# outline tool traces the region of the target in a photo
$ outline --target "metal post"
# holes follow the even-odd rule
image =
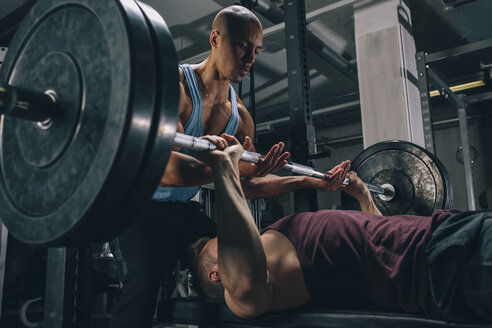
[[[253,65],[250,70],[250,78],[249,107],[249,111],[254,123],[256,121],[256,112],[255,93],[254,74],[255,70]],[[258,199],[256,197],[253,201],[253,212],[255,223],[258,228],[261,228],[261,217],[259,207]],[[256,125],[255,123],[254,137],[253,141],[256,146],[258,139],[256,129]]]
[[[308,164],[309,155],[316,154],[315,131],[312,121],[311,98],[309,68],[307,60],[307,47],[306,24],[305,2],[301,0],[284,0],[285,16],[285,35],[287,55],[288,82],[290,117],[291,149],[292,160],[297,163],[302,164]],[[313,211],[317,210],[317,195],[314,189],[300,190],[294,192],[294,208],[296,212],[309,211]]]
[[[467,120],[466,115],[466,105],[460,104],[457,109],[458,113],[459,121],[460,134],[462,146],[463,158],[464,166],[465,178],[467,189],[467,195],[469,210],[476,210],[476,204],[474,187],[472,167],[471,166],[471,159],[469,143],[469,137]]]
[[[427,69],[428,79],[433,86],[440,90],[445,99],[457,108],[462,146],[464,166],[468,203],[469,210],[476,210],[476,204],[474,187],[473,174],[471,163],[468,128],[466,114],[466,110],[467,104],[462,99],[449,89],[449,88],[441,78],[430,68],[426,65]]]
[[[310,31],[306,30],[307,47],[323,59],[332,65],[336,69],[353,81],[357,83],[357,75],[356,66],[350,62],[323,42],[322,40]],[[266,18],[275,24],[282,24],[285,18],[285,14],[284,11],[269,0],[255,0],[255,9]],[[314,15],[318,15],[322,12],[324,13],[348,6],[361,1],[362,0],[345,0],[340,3],[332,4],[319,9]],[[309,16],[313,17],[310,12]],[[309,17],[306,14],[306,19]]]
[[[44,328],[69,328],[73,327],[75,319],[75,310],[76,256],[76,249],[72,248],[57,247],[48,249],[45,299],[44,320]]]
[[[432,125],[432,119],[430,109],[429,94],[429,90],[427,78],[426,61],[425,59],[426,55],[423,51],[416,54],[416,59],[418,75],[418,85],[420,93],[420,100],[422,113],[422,117],[424,130],[424,136],[425,148],[435,154],[435,149],[433,132]]]
[[[255,95],[254,72],[254,64],[251,68],[249,73],[250,77],[249,103],[249,112],[254,122],[256,122],[256,110]],[[258,199],[256,198],[251,200],[252,206],[252,213],[257,227],[261,229],[261,221],[259,207]],[[241,5],[249,9],[254,12],[254,5],[252,0],[241,0]],[[252,141],[256,146],[257,142],[256,124],[255,123],[254,137]]]

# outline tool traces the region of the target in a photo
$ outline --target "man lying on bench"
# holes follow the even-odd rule
[[[229,146],[224,149],[198,153],[197,158],[212,167],[217,203],[217,238],[199,240],[190,246],[190,254],[193,258],[195,280],[204,295],[214,298],[224,298],[228,307],[239,317],[253,317],[268,311],[289,309],[310,301],[343,305],[360,304],[361,300],[384,308],[424,314],[449,321],[488,322],[492,321],[492,212],[461,212],[454,210],[438,210],[430,217],[407,215],[383,217],[373,202],[370,193],[354,172],[349,173],[350,185],[341,189],[359,201],[362,211],[324,210],[287,216],[259,232],[255,225],[241,188],[238,171],[238,161],[243,149],[234,137],[223,135]],[[346,173],[342,167],[335,175],[343,178]]]

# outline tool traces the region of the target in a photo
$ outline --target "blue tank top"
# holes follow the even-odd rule
[[[190,91],[192,103],[192,112],[189,119],[184,126],[184,133],[192,136],[199,137],[203,136],[202,119],[202,101],[200,93],[193,69],[187,64],[179,65],[183,71]],[[167,201],[177,201],[184,202],[188,201],[198,192],[199,188],[198,186],[188,187],[160,187],[159,185],[152,198],[154,200],[166,202]],[[230,119],[224,131],[225,134],[235,135],[239,124],[239,116],[237,107],[236,94],[231,84],[230,86],[230,97],[232,112]],[[181,152],[186,154],[193,155],[193,150],[182,148]]]

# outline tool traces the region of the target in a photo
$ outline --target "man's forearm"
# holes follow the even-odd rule
[[[179,152],[172,151],[170,156],[164,173],[160,181],[160,186],[178,186],[180,187],[197,186],[212,182],[212,171],[210,167],[193,157]]]
[[[352,196],[353,197],[358,201],[360,207],[362,212],[364,212],[378,215],[382,215],[382,214],[377,207],[373,200],[371,192],[366,188],[364,188],[364,190]],[[357,183],[362,183],[361,181],[357,181]]]
[[[209,183],[213,180],[211,168],[193,157],[185,154],[172,151],[164,173],[160,182],[160,186],[179,186],[181,187],[203,185]],[[270,197],[300,189],[311,188],[315,187],[312,182],[313,178],[302,176],[287,176],[283,177],[271,174],[264,177],[249,177],[241,181],[244,194],[246,198]]]
[[[382,214],[377,207],[371,197],[369,201],[369,199],[359,200],[359,204],[361,208],[361,211],[364,212],[378,215],[382,215]]]
[[[260,198],[271,197],[290,192],[301,189],[312,188],[317,188],[319,185],[319,179],[305,176],[288,176],[282,177],[271,174],[264,177],[255,177],[243,179],[241,182],[244,194],[246,198]],[[382,215],[373,200],[370,192],[367,190],[363,194],[357,197],[362,212],[373,213],[371,214]]]
[[[312,188],[316,188],[310,177],[302,176],[286,176],[282,177],[276,175],[270,174],[264,177],[254,177],[243,179],[241,182],[243,189],[246,198],[260,198],[271,197],[290,192],[301,189]]]

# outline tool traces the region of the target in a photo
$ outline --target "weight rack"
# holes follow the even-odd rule
[[[430,85],[434,88],[457,110],[459,127],[459,131],[462,147],[463,159],[468,205],[469,210],[476,210],[476,204],[475,190],[471,158],[467,114],[467,109],[470,104],[486,101],[492,99],[492,92],[486,92],[476,95],[469,96],[459,95],[452,91],[446,83],[441,77],[439,70],[439,66],[451,62],[455,63],[460,60],[473,60],[479,63],[477,67],[484,68],[481,62],[485,58],[489,58],[492,53],[492,39],[489,39],[432,53],[418,52],[416,55],[416,60],[419,79],[419,87],[423,120],[425,144],[426,149],[435,153],[432,125],[430,97]]]

